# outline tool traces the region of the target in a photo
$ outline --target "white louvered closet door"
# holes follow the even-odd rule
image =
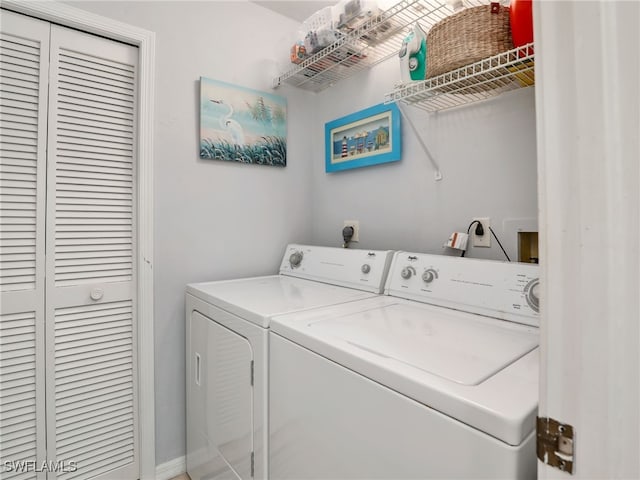
[[[135,164],[136,48],[60,27],[2,10],[0,30],[0,447],[1,479],[99,478],[138,479],[137,426],[137,390],[135,284]]]
[[[43,473],[38,474],[21,461],[41,463],[45,458],[44,361],[45,282],[45,235],[46,118],[48,81],[49,23],[2,11],[0,40],[0,460],[0,478],[5,479],[45,478]]]
[[[57,473],[57,478],[138,479],[137,426],[137,392],[135,280],[135,169],[134,164],[137,48],[53,25],[51,31],[50,82],[47,185],[47,299],[46,303],[47,385],[47,453],[49,458],[77,462],[77,472]]]

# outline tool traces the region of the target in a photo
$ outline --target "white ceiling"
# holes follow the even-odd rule
[[[262,0],[254,0],[254,3],[258,4],[275,12],[292,19],[301,22],[317,11],[327,6],[336,5],[337,1],[300,0],[286,0],[282,1]]]

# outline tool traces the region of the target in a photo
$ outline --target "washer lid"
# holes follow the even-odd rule
[[[534,429],[538,402],[538,328],[388,296],[377,296],[369,299],[275,317],[271,323],[271,331],[342,366],[444,414],[512,445],[520,445]]]
[[[375,294],[350,288],[340,287],[319,282],[279,275],[200,283],[187,285],[187,293],[263,327],[268,327],[271,316],[338,304],[371,297]]]
[[[479,384],[538,347],[537,331],[479,316],[474,316],[453,310],[401,303],[389,305],[380,308],[334,318],[320,320],[308,324],[309,333],[329,336],[342,340],[357,348],[463,385],[473,386]]]

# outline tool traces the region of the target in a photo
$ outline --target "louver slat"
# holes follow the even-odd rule
[[[110,355],[123,354],[123,352],[127,352],[129,347],[125,339],[118,344],[112,342],[111,346],[99,348],[82,348],[73,350],[69,350],[64,354],[59,356],[58,364],[62,365],[63,363],[82,362],[92,362],[93,365],[101,362]]]
[[[101,112],[94,113],[83,111],[78,111],[69,105],[68,106],[59,108],[59,117],[62,121],[81,126],[87,126],[94,127],[99,126],[109,130],[114,130],[128,132],[132,129],[133,123],[130,118],[123,118],[101,115]]]
[[[130,207],[133,203],[133,151],[134,74],[131,66],[61,49],[60,54],[57,103],[60,113],[73,112],[72,119],[63,118],[56,131],[56,141],[58,156],[56,170],[56,255],[55,268],[56,286],[78,285],[84,283],[124,281],[132,280],[133,264],[133,211]],[[73,245],[99,245],[100,255],[89,256],[84,251],[63,249]],[[112,132],[103,130],[105,120],[114,124]]]
[[[125,388],[118,390],[114,390],[107,393],[100,393],[94,396],[72,402],[68,402],[66,406],[58,408],[58,415],[57,419],[64,420],[86,411],[92,411],[97,408],[107,405],[120,404],[120,405],[129,403],[134,400],[129,388]]]

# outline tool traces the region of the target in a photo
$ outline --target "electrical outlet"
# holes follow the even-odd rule
[[[354,231],[353,238],[352,236],[351,242],[359,242],[359,221],[355,220],[345,220],[343,226],[343,228],[349,226],[353,227]]]
[[[476,235],[475,230],[478,224],[473,224],[471,228],[470,233],[472,241],[472,245],[475,247],[490,247],[491,245],[490,218],[486,217],[477,217],[472,219],[475,221],[479,221],[482,225],[485,233],[481,236]]]

